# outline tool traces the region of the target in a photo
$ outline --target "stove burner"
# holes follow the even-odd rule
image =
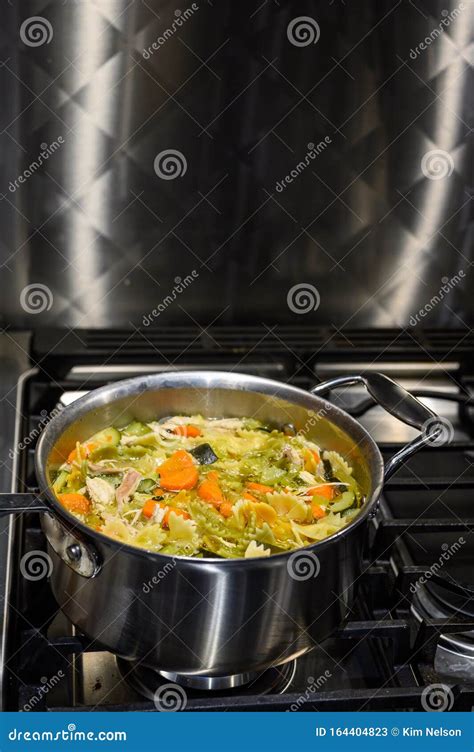
[[[419,588],[413,599],[413,606],[416,611],[421,611],[422,615],[431,618],[442,618],[446,619],[453,615],[459,616],[463,618],[470,619],[474,618],[474,592],[466,590],[463,592],[461,588],[459,593],[444,587],[435,583],[430,583]]]
[[[283,694],[290,684],[294,677],[296,669],[296,660],[290,661],[278,667],[272,667],[261,673],[246,673],[223,677],[209,677],[185,675],[161,671],[145,666],[139,662],[117,658],[116,662],[122,678],[137,692],[148,699],[153,700],[157,690],[165,683],[172,682],[185,687],[189,697],[217,696],[221,693],[227,694],[229,690],[235,690],[240,695]]]
[[[434,661],[434,668],[440,676],[452,680],[472,682],[474,677],[474,631],[468,630],[464,632],[440,634],[438,639]],[[432,592],[423,587],[418,589],[413,599],[411,610],[417,621],[421,624],[425,618],[438,619],[449,619],[453,612],[451,603],[447,605],[434,600]]]

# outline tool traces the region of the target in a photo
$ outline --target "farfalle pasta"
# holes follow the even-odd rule
[[[332,535],[351,521],[358,513],[363,502],[362,493],[346,460],[330,448],[323,449],[290,427],[274,428],[250,418],[207,419],[200,415],[172,417],[147,423],[133,422],[122,428],[110,427],[77,444],[59,469],[53,483],[53,489],[60,503],[70,512],[93,529],[126,544],[173,556],[240,558],[263,557],[299,548]]]

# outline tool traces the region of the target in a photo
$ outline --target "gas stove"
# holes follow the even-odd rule
[[[2,445],[3,458],[12,460],[13,491],[36,491],[33,455],[38,436],[54,410],[69,403],[91,389],[122,378],[177,368],[224,369],[270,377],[307,389],[330,375],[379,370],[397,379],[443,417],[444,430],[435,445],[418,453],[388,483],[370,532],[357,599],[349,620],[329,639],[304,656],[234,686],[185,686],[186,710],[323,710],[340,711],[421,709],[428,689],[442,685],[450,710],[469,710],[474,705],[474,548],[472,498],[474,483],[474,367],[471,344],[454,332],[413,333],[384,330],[348,332],[289,327],[216,327],[205,330],[178,328],[165,332],[71,332],[65,336],[44,330],[25,346],[31,366],[19,376],[15,399],[10,389],[7,398],[16,414],[15,432]],[[8,522],[4,529],[8,542],[1,565],[3,595],[2,704],[4,710],[154,710],[156,692],[173,682],[173,678],[123,660],[93,644],[60,613],[49,588],[47,577],[25,577],[19,564],[26,553],[47,549],[37,514],[30,514]],[[366,425],[386,459],[417,434],[376,407],[359,386],[333,392],[330,397]]]

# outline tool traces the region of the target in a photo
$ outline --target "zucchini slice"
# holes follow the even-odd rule
[[[114,427],[110,427],[100,431],[95,434],[89,439],[87,443],[96,443],[100,445],[107,444],[107,445],[116,446],[120,443],[121,436],[119,431]]]

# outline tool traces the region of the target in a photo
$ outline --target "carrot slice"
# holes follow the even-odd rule
[[[182,517],[185,519],[190,519],[190,515],[185,511],[179,508],[175,507],[169,507],[163,518],[162,522],[162,526],[169,527],[169,517],[172,511],[177,515]]]
[[[334,487],[328,484],[329,485],[322,485],[318,486],[308,489],[307,493],[310,495],[317,495],[321,497],[325,498],[329,500],[332,500],[334,496]]]
[[[218,474],[212,470],[199,486],[198,489],[198,494],[200,498],[215,505],[221,505],[225,500],[219,484]]]
[[[94,442],[90,442],[80,446],[80,452],[83,457],[87,457],[90,453],[96,449],[98,445]],[[72,464],[74,462],[78,459],[77,454],[77,446],[68,454],[67,460],[68,464]]]
[[[157,502],[152,499],[148,499],[145,503],[142,509],[142,514],[149,519],[152,517],[155,511]]]
[[[91,508],[91,503],[83,494],[77,493],[63,493],[57,495],[59,500],[64,507],[70,511],[82,514],[87,514]]]
[[[321,519],[325,517],[326,516],[326,512],[325,511],[320,505],[314,503],[312,504],[311,505],[311,509],[313,516],[313,518],[317,519]]]
[[[160,486],[166,490],[190,490],[196,485],[199,475],[192,456],[184,450],[178,450],[160,465],[158,469],[160,476]]]
[[[224,502],[220,504],[219,508],[219,512],[225,517],[230,517],[232,514],[232,510],[233,508],[231,503],[229,502]]]
[[[173,429],[173,433],[189,438],[195,438],[201,435],[201,430],[196,426],[190,424],[188,425],[181,425],[177,426]]]
[[[76,459],[77,453],[77,449],[73,449],[68,455],[67,458],[67,462],[68,464],[72,464]]]
[[[254,502],[258,502],[257,501],[256,497],[251,494],[250,493],[245,491],[244,493],[243,491],[242,497],[247,500]]]
[[[272,493],[276,490],[275,489],[269,486],[262,484],[254,482],[248,482],[247,487],[251,490],[261,493]]]

